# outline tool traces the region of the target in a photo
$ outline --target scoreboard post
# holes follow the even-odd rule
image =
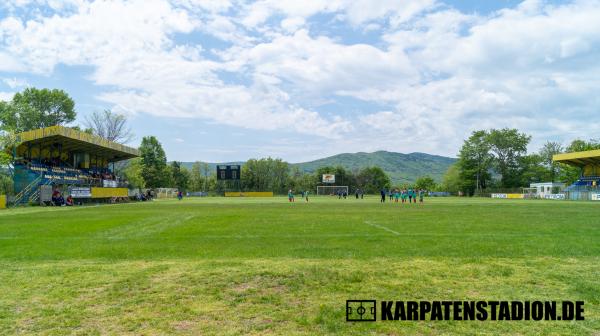
[[[241,191],[241,165],[217,165],[216,170],[217,176],[217,182],[223,186],[223,191]]]

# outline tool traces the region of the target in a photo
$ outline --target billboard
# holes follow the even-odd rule
[[[335,183],[335,175],[331,174],[323,174],[322,177],[322,182],[325,183]]]
[[[73,187],[70,189],[70,193],[73,198],[90,198],[92,197],[91,188],[87,187]]]
[[[524,198],[524,194],[516,194],[512,193],[508,194],[502,193],[493,193],[492,195],[491,193],[491,198],[511,199],[520,199]]]
[[[119,186],[118,185],[117,181],[113,180],[103,180],[103,187],[107,188],[111,187],[115,188]]]
[[[545,194],[543,198],[546,199],[555,199],[564,200],[565,198],[565,194]]]

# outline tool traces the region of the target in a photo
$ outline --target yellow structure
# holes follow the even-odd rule
[[[138,149],[132,148],[98,136],[67,127],[59,125],[23,132],[16,135],[16,147],[7,149],[13,154],[14,162],[14,171],[13,178],[15,193],[14,204],[23,204],[41,202],[46,202],[47,194],[41,192],[41,187],[49,185],[66,192],[67,188],[78,187],[93,187],[81,198],[99,198],[128,197],[128,190],[122,186],[126,186],[114,175],[115,163],[121,161],[137,157],[141,154]]]
[[[6,207],[6,195],[0,195],[0,209],[5,209]]]
[[[578,167],[582,169],[582,176],[586,177],[593,176],[600,176],[600,150],[589,150],[591,151],[573,152],[571,153],[557,154],[553,156],[553,161],[570,165]]]
[[[126,188],[110,188],[96,187],[92,187],[91,190],[91,197],[94,198],[102,198],[123,197],[128,197],[128,189]]]
[[[274,196],[273,192],[225,192],[225,197],[272,197]]]
[[[25,157],[29,156],[34,157],[50,157],[57,154],[58,147],[53,149],[51,145],[56,143],[61,144],[61,154],[65,154],[72,150],[82,151],[96,153],[103,159],[109,160],[110,162],[123,160],[133,158],[139,156],[139,152],[137,149],[113,142],[101,137],[83,132],[70,128],[62,126],[52,126],[48,127],[24,132],[17,134],[16,139],[20,144],[17,148],[17,156]]]

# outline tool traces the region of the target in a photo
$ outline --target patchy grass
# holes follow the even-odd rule
[[[420,205],[379,204],[375,197],[361,201],[315,198],[315,202],[290,204],[283,199],[212,199],[208,199],[66,209],[20,209],[0,212],[0,334],[136,334],[234,335],[239,334],[423,334],[597,334],[600,330],[600,242],[599,204],[578,202],[436,199]],[[505,322],[472,322],[448,321],[345,323],[345,299],[365,299],[387,300],[585,300],[585,321]]]

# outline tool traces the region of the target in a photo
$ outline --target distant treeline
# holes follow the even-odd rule
[[[241,179],[239,183],[228,181],[216,181],[216,171],[206,163],[197,162],[192,165],[191,169],[187,169],[177,161],[167,164],[165,154],[158,140],[152,136],[143,139],[140,149],[142,157],[130,161],[121,171],[132,187],[148,188],[170,187],[193,192],[199,191],[218,192],[238,188],[244,191],[272,191],[279,194],[285,194],[290,189],[297,191],[307,191],[315,192],[318,185],[322,185],[322,174],[335,174],[335,185],[342,186],[348,186],[351,193],[360,188],[364,193],[378,193],[382,188],[386,189],[408,187],[408,185],[396,186],[391,184],[389,176],[379,167],[367,167],[350,171],[340,166],[329,166],[319,167],[315,172],[309,173],[303,172],[298,168],[280,159],[268,158],[250,159],[242,166]],[[418,180],[415,186],[420,188],[432,190],[435,186],[434,180],[428,177],[423,177]]]
[[[280,159],[266,158],[249,160],[242,166],[241,179],[238,184],[228,181],[217,181],[216,172],[205,163],[195,162],[189,171],[178,162],[173,162],[158,171],[163,171],[161,180],[144,178],[143,171],[143,158],[133,160],[125,167],[123,172],[129,182],[135,187],[170,187],[177,188],[187,191],[197,191],[220,192],[234,188],[239,188],[243,191],[272,191],[279,194],[285,194],[290,189],[297,191],[315,191],[318,185],[322,185],[321,180],[323,174],[336,174],[336,185],[348,186],[351,191],[359,188],[368,193],[375,193],[382,188],[389,188],[391,183],[389,178],[381,168],[375,167],[364,168],[355,172],[348,171],[342,167],[320,167],[315,173],[305,173],[296,168],[292,168],[290,164]],[[150,169],[145,169],[150,173]]]
[[[237,185],[216,180],[216,173],[208,164],[197,162],[188,170],[178,162],[167,163],[165,154],[158,140],[152,136],[144,138],[140,147],[141,158],[133,160],[124,168],[123,173],[133,187],[172,187],[187,191],[197,191],[220,192],[237,188],[243,191],[271,191],[282,194],[291,189],[298,191],[315,191],[318,185],[323,185],[321,181],[323,174],[334,174],[336,178],[335,186],[348,186],[351,193],[358,188],[367,193],[378,193],[382,188],[389,189],[412,187],[435,191],[446,191],[468,195],[481,194],[494,190],[517,190],[535,182],[559,182],[571,183],[579,178],[580,169],[552,162],[552,156],[556,153],[588,150],[600,148],[600,142],[593,140],[574,140],[566,147],[556,142],[548,142],[537,152],[527,154],[527,148],[532,137],[515,129],[494,129],[476,131],[465,141],[459,152],[458,161],[450,167],[439,184],[427,175],[422,176],[413,184],[393,185],[388,175],[380,167],[374,166],[351,170],[346,169],[341,166],[324,166],[311,173],[302,172],[299,168],[280,159],[266,158],[248,160],[242,167],[241,180]]]

